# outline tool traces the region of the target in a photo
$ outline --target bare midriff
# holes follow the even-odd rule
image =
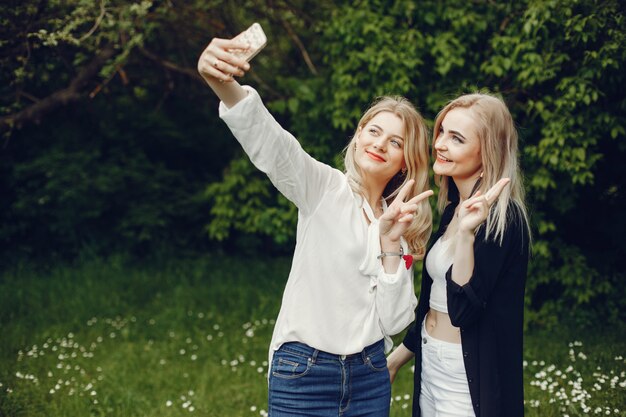
[[[452,325],[448,314],[435,310],[431,308],[428,313],[425,319],[425,325],[427,333],[432,337],[439,340],[451,343],[461,343],[460,329]]]

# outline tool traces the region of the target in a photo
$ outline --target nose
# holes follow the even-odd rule
[[[381,136],[377,138],[377,139],[374,143],[373,147],[376,149],[382,150],[384,151],[387,140],[387,139],[385,136],[381,135]]]
[[[435,149],[440,150],[444,150],[446,147],[444,142],[443,137],[440,137],[436,139],[434,146]]]

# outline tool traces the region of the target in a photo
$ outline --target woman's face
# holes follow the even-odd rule
[[[404,135],[405,130],[403,121],[393,113],[387,112],[381,112],[372,118],[368,123],[358,130],[356,141],[355,161],[365,175],[381,181],[387,182],[405,166],[404,155],[405,140]]]
[[[436,158],[433,168],[435,174],[448,176],[453,178],[457,184],[467,179],[476,179],[482,170],[481,148],[476,126],[469,110],[464,108],[454,108],[447,113],[441,123],[434,146],[436,153]]]

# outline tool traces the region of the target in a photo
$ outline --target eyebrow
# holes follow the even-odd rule
[[[406,140],[402,137],[397,135],[391,135],[391,136],[399,139],[403,141]],[[370,125],[373,126],[382,131],[384,131],[384,129],[378,125],[374,124]]]
[[[457,131],[453,130],[450,130],[448,131],[454,135],[457,135],[461,137],[462,138],[467,141],[467,139],[464,135]],[[440,128],[445,130],[443,124],[444,123],[440,124]]]
[[[464,139],[465,140],[467,140],[465,136],[459,132],[454,130],[450,130],[449,132],[455,135],[457,135]]]

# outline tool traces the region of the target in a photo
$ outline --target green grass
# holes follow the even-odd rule
[[[25,267],[6,272],[0,277],[0,416],[247,416],[260,416],[267,409],[266,396],[267,349],[289,267],[289,260],[216,258],[166,261],[131,267],[119,260],[82,262],[77,265],[41,270]],[[581,332],[569,329],[556,332],[531,330],[526,337],[525,371],[527,416],[626,415],[626,344],[623,330],[597,328]],[[393,387],[392,416],[410,416],[412,374],[408,366],[401,371]]]

